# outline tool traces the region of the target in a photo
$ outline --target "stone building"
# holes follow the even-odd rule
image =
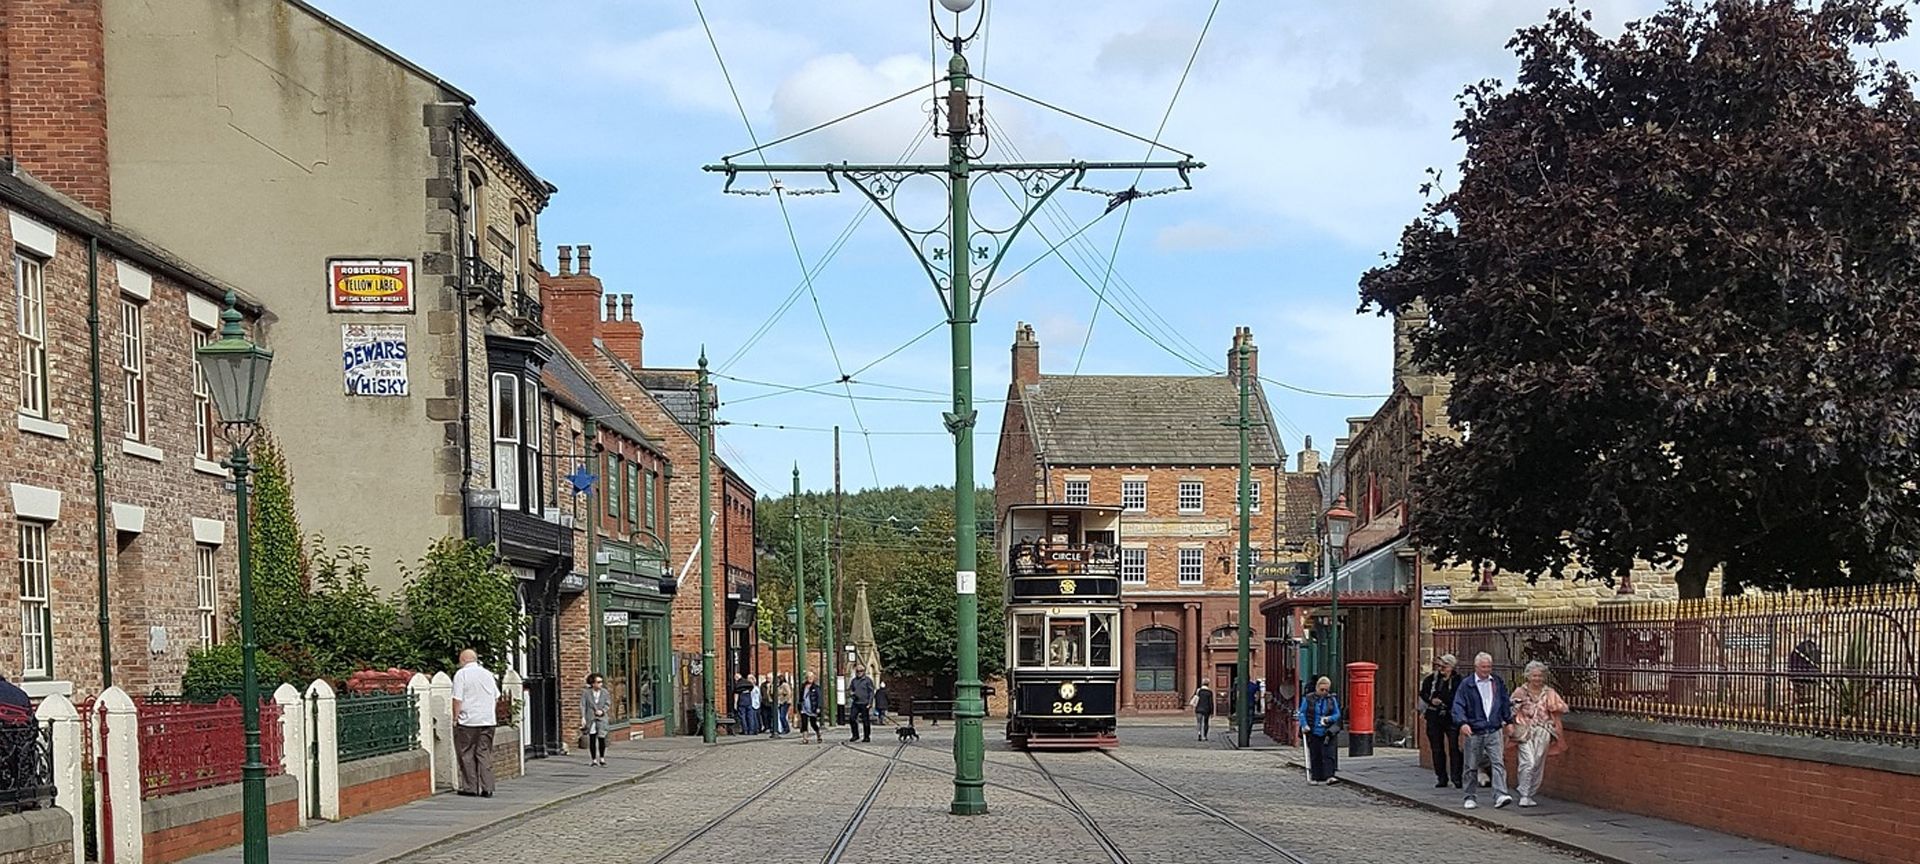
[[[615,405],[625,412],[665,457],[665,514],[659,525],[663,546],[672,550],[671,578],[661,580],[661,594],[672,596],[668,626],[677,728],[691,733],[701,701],[701,578],[699,570],[700,495],[709,495],[713,518],[712,580],[717,700],[724,700],[725,685],[736,672],[751,671],[755,652],[755,592],[753,546],[755,490],[715,454],[708,488],[702,491],[699,480],[698,396],[691,371],[644,367],[644,329],[634,317],[631,296],[610,296],[590,268],[590,247],[580,246],[580,269],[573,268],[573,247],[560,246],[558,272],[540,276],[546,326]]]
[[[7,5],[6,45],[11,57],[63,57],[60,63],[8,62],[6,87],[20,96],[4,124],[23,165],[48,163],[51,181],[129,230],[153,240],[278,310],[260,330],[276,354],[272,391],[265,417],[296,476],[311,478],[296,504],[304,527],[330,540],[367,548],[376,586],[398,588],[401,562],[415,560],[435,538],[464,535],[491,544],[519,577],[534,636],[515,661],[527,683],[535,721],[521,726],[542,752],[559,744],[555,642],[558,582],[572,571],[573,530],[540,505],[549,457],[542,370],[553,350],[539,340],[537,217],[556,190],[529,169],[475,111],[473,98],[301,0],[185,0],[159,5],[127,0],[15,0]]]
[[[1234,376],[1045,375],[1040,370],[1040,345],[1031,325],[1019,325],[1012,348],[1012,373],[994,471],[997,503],[1002,513],[1015,504],[1056,503],[1116,506],[1122,509],[1122,711],[1180,710],[1201,677],[1217,689],[1223,710],[1229,702],[1237,657],[1238,607],[1238,378]],[[1260,386],[1253,389],[1251,519],[1255,560],[1286,561],[1309,555],[1302,525],[1296,473],[1287,471],[1286,457]],[[1252,346],[1252,332],[1240,328],[1226,357],[1234,369],[1241,340]],[[1260,670],[1264,639],[1255,638],[1253,670]],[[1258,381],[1257,348],[1248,371]]]
[[[176,691],[190,651],[238,638],[231,628],[235,590],[234,502],[221,461],[229,453],[192,350],[216,337],[224,294],[235,289],[38,182],[29,172],[47,156],[1,141],[10,163],[0,182],[0,242],[9,263],[0,276],[9,299],[0,308],[4,341],[0,396],[16,420],[0,437],[0,564],[7,571],[0,592],[12,612],[0,616],[0,671],[37,699],[56,692],[83,700],[113,683],[131,692]],[[255,300],[244,296],[239,305],[254,330],[263,311]],[[11,97],[32,72],[15,68],[1,96]],[[9,51],[18,45],[17,19],[5,33]],[[35,110],[0,97],[6,111]]]

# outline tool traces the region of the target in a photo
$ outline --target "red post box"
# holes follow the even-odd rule
[[[1371,755],[1373,751],[1375,731],[1374,724],[1375,682],[1378,668],[1377,664],[1366,662],[1346,663],[1347,719],[1349,755],[1357,757]]]

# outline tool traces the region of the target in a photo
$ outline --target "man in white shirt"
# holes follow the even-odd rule
[[[453,678],[451,695],[455,724],[454,734],[459,778],[458,795],[491,797],[495,784],[491,761],[494,728],[497,724],[496,707],[500,691],[491,672],[478,662],[475,650],[465,649],[459,655],[460,666]]]

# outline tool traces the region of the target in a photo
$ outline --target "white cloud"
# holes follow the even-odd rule
[[[660,31],[634,39],[601,42],[585,49],[581,60],[589,71],[614,81],[642,84],[670,103],[736,117],[738,113],[726,81],[729,75],[749,115],[759,124],[767,96],[785,73],[818,52],[812,41],[789,32],[751,23],[717,20],[712,22],[714,35],[727,61],[727,75],[723,75],[703,28],[695,25]]]

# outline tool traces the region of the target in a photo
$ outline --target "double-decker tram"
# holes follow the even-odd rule
[[[1115,508],[1067,505],[1022,505],[1011,507],[998,531],[1002,560],[1006,562],[1009,713],[1005,735],[1014,746],[1025,748],[1111,748],[1119,743],[1115,733],[1119,675],[1120,511]]]

